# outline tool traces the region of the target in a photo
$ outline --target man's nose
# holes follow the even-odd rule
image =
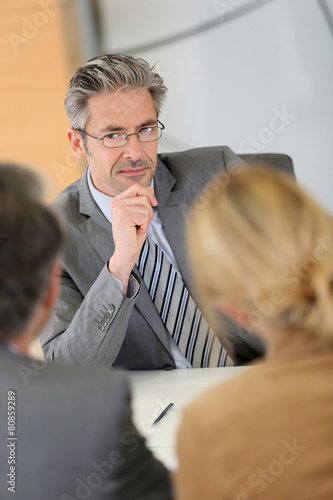
[[[125,144],[124,149],[123,156],[126,158],[130,158],[134,160],[134,161],[142,157],[142,148],[143,144],[139,139],[137,133],[132,133],[134,134],[128,134],[128,137],[126,145]]]

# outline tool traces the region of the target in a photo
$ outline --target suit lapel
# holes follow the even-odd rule
[[[178,188],[176,180],[161,160],[159,160],[155,176],[155,194],[158,201],[158,209],[164,232],[167,238],[177,263],[180,272],[186,285],[189,287],[191,286],[191,280],[186,257],[185,230],[186,216],[188,208],[184,191]]]
[[[114,241],[112,235],[112,227],[110,223],[97,205],[90,192],[85,174],[79,181],[79,210],[81,214],[86,216],[78,226],[81,231],[86,235],[87,239],[91,245],[97,252],[100,256],[103,262],[107,262],[110,258],[114,251]]]

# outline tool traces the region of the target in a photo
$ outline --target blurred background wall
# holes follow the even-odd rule
[[[226,143],[237,152],[283,152],[293,157],[297,179],[321,199],[326,208],[333,214],[333,198],[331,194],[333,183],[332,161],[333,153],[333,0],[59,0],[14,0],[0,3],[0,21],[2,72],[0,87],[2,132],[0,136],[0,158],[17,160],[32,164],[49,178],[48,198],[52,199],[65,186],[80,176],[85,166],[72,155],[65,133],[68,123],[62,106],[69,80],[75,68],[85,60],[101,52],[124,52],[147,59],[162,74],[169,89],[168,99],[160,119],[167,127],[160,144],[160,152]]]
[[[67,185],[82,175],[86,164],[76,160],[66,140],[67,118],[62,106],[70,78],[76,67],[89,58],[103,52],[123,52],[147,59],[164,78],[169,90],[168,99],[160,118],[167,128],[159,145],[160,152],[220,144],[226,144],[239,153],[282,152],[292,157],[298,182],[306,186],[333,215],[333,171],[332,167],[333,149],[333,0],[23,0],[0,2],[1,108],[0,160],[13,160],[33,165],[48,181],[47,197],[50,201]]]
[[[226,144],[237,152],[285,152],[293,158],[297,179],[319,197],[327,208],[333,213],[333,36],[333,0],[327,0],[141,0],[99,0],[100,15],[101,50],[107,52],[118,51],[144,57],[162,73],[169,89],[168,101],[160,119],[167,127],[160,144],[160,150],[181,150],[193,147]]]
[[[66,130],[68,122],[63,106],[64,98],[72,71],[83,60],[77,22],[76,8],[74,0],[16,0],[10,1],[0,0],[0,48],[1,66],[0,89],[0,118],[1,122],[0,145],[0,161],[15,161],[33,166],[47,180],[47,190],[46,195],[49,200],[53,199],[63,187],[79,177],[83,167],[75,158],[66,139]]]

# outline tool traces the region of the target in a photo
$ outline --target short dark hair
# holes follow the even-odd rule
[[[5,164],[0,164],[0,338],[4,341],[17,336],[22,332],[29,322],[38,303],[42,298],[50,279],[50,272],[59,253],[62,245],[63,237],[61,226],[55,215],[41,203],[41,191],[39,181],[31,171],[17,165]]]

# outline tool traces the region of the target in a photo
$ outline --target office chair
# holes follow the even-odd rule
[[[264,162],[273,167],[286,172],[290,174],[295,177],[292,159],[288,155],[284,154],[276,153],[257,153],[255,154],[239,154],[238,156],[243,160],[249,164],[256,162]]]

